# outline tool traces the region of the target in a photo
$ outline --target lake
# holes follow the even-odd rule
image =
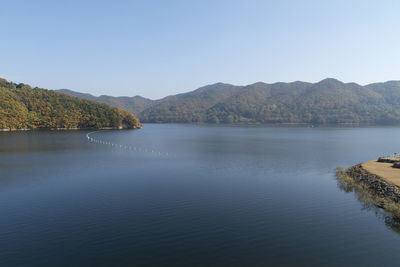
[[[362,266],[395,265],[400,262],[400,236],[378,211],[364,208],[354,194],[340,190],[334,177],[334,168],[338,166],[346,167],[387,154],[399,151],[400,127],[338,128],[250,127],[163,124],[145,124],[142,130],[104,131],[91,133],[92,142],[86,138],[87,131],[45,131],[0,133],[0,266],[38,265],[43,266],[155,266],[200,266],[333,265],[358,265]]]

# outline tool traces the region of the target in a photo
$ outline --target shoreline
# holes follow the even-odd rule
[[[362,163],[351,167],[345,170],[345,174],[352,178],[355,182],[364,184],[377,195],[384,198],[387,198],[397,203],[400,202],[400,187],[392,182],[387,177],[383,177],[377,174],[372,172],[362,165],[366,163]],[[400,169],[399,174],[400,176]]]
[[[358,164],[345,169],[338,167],[336,170],[336,178],[338,181],[338,186],[346,192],[354,192],[359,200],[364,203],[368,203],[382,209],[392,216],[392,218],[398,222],[400,222],[400,169],[393,166],[395,164],[391,163],[383,162],[379,159]]]
[[[388,124],[366,123],[355,123],[357,122],[351,123],[352,122],[346,123],[331,123],[315,124],[307,122],[273,122],[269,123],[255,122],[247,122],[225,123],[193,122],[171,122],[155,121],[151,121],[141,120],[141,123],[148,124],[173,124],[204,125],[228,126],[286,126],[318,128],[322,128],[327,127],[325,128],[338,127],[355,127],[353,128],[362,127],[399,127],[400,124]]]
[[[143,127],[141,126],[139,127],[128,128],[120,127],[111,127],[91,128],[45,128],[37,128],[33,129],[31,128],[11,129],[0,129],[0,132],[11,132],[30,131],[69,131],[88,130],[133,130],[140,129]]]

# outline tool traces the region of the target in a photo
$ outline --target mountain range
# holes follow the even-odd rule
[[[157,100],[146,99],[140,96],[128,97],[115,97],[103,95],[98,97],[65,89],[57,91],[73,96],[106,104],[124,109],[137,115],[142,122],[172,123],[304,123],[317,125],[324,124],[400,124],[400,81],[391,81],[380,83],[375,83],[363,86],[356,83],[344,83],[336,79],[328,78],[316,83],[311,83],[298,81],[287,83],[281,82],[270,84],[259,82],[244,86],[238,86],[222,83],[218,83],[202,87],[190,92],[170,96]]]

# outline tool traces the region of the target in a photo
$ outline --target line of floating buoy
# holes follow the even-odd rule
[[[137,152],[142,152],[148,153],[155,154],[159,156],[169,156],[169,153],[167,152],[156,151],[153,149],[144,148],[140,147],[124,145],[98,139],[96,139],[89,136],[92,134],[97,132],[101,132],[99,131],[95,131],[86,134],[86,139],[91,143],[101,144],[104,145],[108,145],[112,147],[114,147],[125,150],[129,150]]]

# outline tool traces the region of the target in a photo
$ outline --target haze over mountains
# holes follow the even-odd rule
[[[336,79],[328,78],[316,83],[311,83],[298,81],[289,83],[280,82],[271,84],[260,82],[245,86],[238,86],[220,83],[205,86],[193,91],[166,97],[158,100],[151,100],[139,96],[131,97],[94,96],[63,89],[57,91],[77,97],[95,101],[122,108],[137,115],[142,122],[181,123],[289,123],[328,124],[360,123],[371,124],[400,124],[400,81],[392,81],[371,84],[364,86],[354,83],[344,83]]]

